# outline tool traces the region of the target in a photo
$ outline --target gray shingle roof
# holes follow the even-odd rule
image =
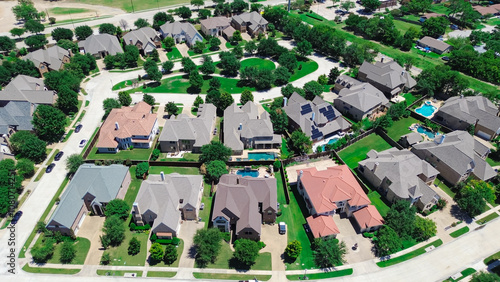
[[[450,47],[450,45],[440,40],[427,36],[426,36],[417,41],[437,50],[439,50],[443,52]]]
[[[230,25],[230,23],[231,19],[226,17],[218,16],[220,17],[211,17],[206,19],[200,20],[200,24],[206,28],[209,29],[214,29],[218,27],[226,27]]]
[[[397,62],[393,61],[382,63],[384,62],[375,62],[375,65],[365,61],[359,69],[359,73],[363,73],[367,75],[367,79],[374,81],[391,89],[397,88],[398,86],[403,85],[406,87],[411,88],[415,86],[416,82]]]
[[[301,130],[309,137],[313,137],[313,131],[316,132],[316,129],[322,136],[326,136],[341,130],[345,130],[351,127],[350,126],[349,122],[344,119],[339,111],[319,97],[316,97],[312,102],[307,100],[295,92],[294,92],[288,100],[287,105],[283,109],[291,120],[300,126]],[[313,112],[314,114],[314,120],[312,120]]]
[[[268,24],[268,21],[262,17],[263,16],[255,11],[249,13],[248,12],[242,13],[243,14],[233,16],[232,19],[239,23],[240,25],[244,22],[248,23],[250,24],[246,27],[253,31],[260,27],[260,26]]]
[[[455,119],[464,121],[470,124],[475,124],[478,120],[478,124],[496,133],[500,128],[500,117],[497,116],[498,112],[498,108],[489,100],[485,97],[481,96],[471,96],[467,97],[459,96],[449,98],[440,108],[438,112],[444,113],[448,115],[447,119]]]
[[[489,152],[488,148],[476,140],[468,133],[464,131],[455,131],[445,135],[441,144],[436,143],[435,141],[422,142],[413,146],[413,149],[417,152],[421,150],[426,151],[437,157],[440,161],[445,163],[449,167],[460,175],[466,174],[468,170],[472,169],[474,175],[484,180],[490,179],[488,178],[483,179],[481,178],[490,174],[492,167],[482,159],[476,156],[483,156]],[[479,166],[479,170],[477,175],[475,169]]]
[[[130,44],[135,45],[138,41],[142,43],[143,47],[144,49],[148,43],[149,44],[153,46],[155,46],[154,42],[154,38],[159,36],[158,35],[157,33],[153,28],[149,27],[144,27],[139,29],[131,31],[124,35],[123,38],[125,44],[130,45]],[[132,43],[129,42],[132,41]]]
[[[191,38],[195,38],[196,35],[199,34],[195,27],[192,24],[188,23],[176,22],[170,23],[171,22],[163,24],[160,28],[161,32],[167,36],[173,36],[184,33],[188,35]],[[201,35],[200,36],[202,39]]]
[[[55,70],[59,70],[63,64],[63,59],[65,56],[70,57],[70,51],[62,48],[56,45],[45,49],[41,49],[31,52],[26,55],[25,59],[33,62],[37,68],[41,63],[47,63],[49,68]]]
[[[11,101],[6,104],[2,107],[0,107],[0,135],[5,135],[9,133],[9,128],[12,127],[18,130],[26,130],[30,131],[33,130],[33,125],[31,124],[32,116],[31,109],[31,105],[29,102],[17,101]],[[36,109],[36,105],[33,110]]]
[[[371,183],[376,186],[379,186],[385,178],[389,179],[392,183],[388,187],[399,197],[405,199],[410,197],[415,198],[421,196],[426,192],[424,186],[428,187],[418,175],[423,174],[427,179],[440,173],[428,163],[422,160],[418,156],[407,150],[400,150],[392,148],[381,152],[377,152],[373,150],[368,153],[369,158],[358,163],[365,169],[372,170],[377,166],[374,173],[377,178],[377,183]]]
[[[81,165],[71,180],[62,196],[59,204],[48,222],[54,221],[66,227],[70,228],[73,224],[83,204],[83,197],[88,193],[96,197],[92,202],[106,203],[115,199],[128,172],[128,167],[122,165],[96,166],[92,164]]]
[[[212,130],[216,117],[216,107],[212,104],[201,104],[198,109],[198,113],[196,118],[192,118],[185,115],[179,115],[176,119],[174,115],[166,121],[159,139],[159,141],[195,140],[194,146],[200,147],[209,143],[212,137]]]
[[[406,134],[400,137],[402,138],[406,138],[407,143],[411,146],[420,142],[424,139],[423,138],[421,134],[416,132],[413,132]]]
[[[11,81],[5,88],[3,91],[0,91],[0,101],[25,101],[36,104],[52,104],[54,100],[55,91],[46,90],[45,86],[42,79],[35,78],[23,75],[19,75]]]
[[[364,83],[360,84],[357,84],[348,88],[344,88],[340,90],[338,99],[358,109],[363,112],[366,112],[372,109],[381,105],[387,105],[389,102],[383,93],[372,85],[368,83]]]
[[[261,232],[261,215],[259,211],[259,203],[262,203],[262,211],[271,208],[276,212],[277,206],[277,187],[275,178],[264,178],[244,177],[233,174],[226,174],[221,177],[217,189],[213,211],[212,221],[219,216],[224,217],[230,220],[232,216],[230,214],[235,215],[238,219],[236,223],[236,233],[239,233],[243,228],[250,227],[260,234]]]
[[[123,49],[118,40],[117,37],[109,34],[98,34],[96,35],[91,35],[85,40],[78,43],[79,47],[84,49],[86,54],[87,53],[94,55],[100,52],[107,52],[111,55],[115,55],[118,53],[123,53]]]
[[[138,205],[140,212],[144,213],[149,210],[157,215],[152,227],[153,232],[159,226],[163,225],[173,230],[178,230],[178,225],[181,218],[181,213],[179,209],[189,204],[194,208],[199,209],[199,204],[198,200],[203,189],[203,177],[200,175],[181,175],[177,173],[166,174],[163,182],[160,175],[149,175],[148,179],[142,182],[140,189],[135,201]],[[179,202],[182,198],[182,203]]]

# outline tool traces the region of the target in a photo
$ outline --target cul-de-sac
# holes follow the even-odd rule
[[[500,12],[500,0],[27,0],[0,1],[0,280],[21,282],[154,281],[395,281],[445,281],[500,282]]]

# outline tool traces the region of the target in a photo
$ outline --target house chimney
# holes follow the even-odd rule
[[[165,179],[164,172],[162,171],[160,172],[161,180],[161,181],[165,181]]]
[[[379,163],[377,162],[374,163],[373,172],[375,173],[379,165]]]
[[[132,44],[133,46],[133,42],[132,39],[129,40],[131,46]]]
[[[402,71],[401,75],[404,76],[405,75],[405,71]]]
[[[238,129],[238,130],[242,130],[242,123],[240,123]]]
[[[119,130],[119,126],[118,122],[115,122],[115,130]]]
[[[385,62],[384,61],[385,56],[382,56],[381,59],[381,63]]]
[[[286,97],[284,97],[283,102],[283,107],[286,107],[287,106],[287,102],[288,98]]]
[[[300,178],[301,179],[303,174],[303,170],[300,170],[299,174],[297,178],[297,182],[300,182]]]
[[[140,211],[138,204],[139,203],[134,202],[136,203],[133,203],[133,207],[132,208],[133,212],[137,215],[140,215],[141,214]]]
[[[312,121],[314,121],[315,117],[315,112],[313,112],[311,118]]]

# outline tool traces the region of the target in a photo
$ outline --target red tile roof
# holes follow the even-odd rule
[[[335,202],[343,201],[347,200],[350,206],[361,206],[370,204],[371,202],[357,181],[352,173],[346,165],[340,165],[342,166],[329,167],[325,170],[318,171],[315,167],[303,170],[301,181],[310,199],[313,206],[318,214],[332,211],[337,208]],[[299,176],[301,171],[296,171]]]
[[[368,206],[354,212],[353,214],[360,227],[363,229],[377,226],[385,224],[384,223],[384,221],[382,217],[374,205],[368,205]]]
[[[333,235],[339,234],[340,232],[334,221],[332,216],[326,216],[322,215],[324,216],[320,216],[312,217],[314,216],[309,216],[306,220],[313,234],[314,238],[318,238]]]

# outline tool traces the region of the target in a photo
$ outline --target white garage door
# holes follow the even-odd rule
[[[81,218],[75,229],[74,233],[76,237],[77,232],[78,234],[79,229],[83,222],[86,216],[86,213],[84,213]]]
[[[479,137],[486,140],[490,140],[491,139],[491,135],[486,133],[479,130],[479,131],[475,134]]]

